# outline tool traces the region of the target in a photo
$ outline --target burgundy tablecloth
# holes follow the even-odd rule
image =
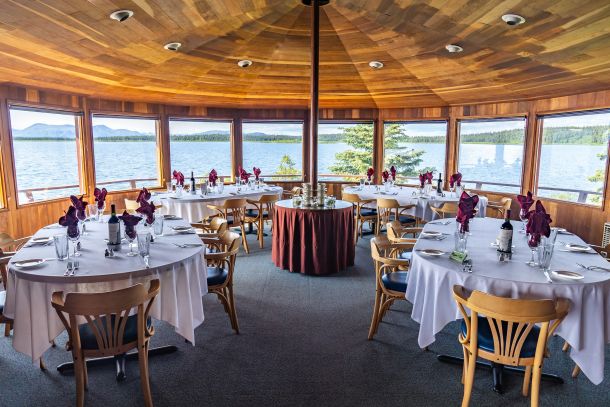
[[[349,207],[338,209],[314,210],[287,208],[276,205],[273,227],[272,259],[276,266],[289,271],[313,275],[322,275],[333,274],[354,264],[355,249],[353,243],[354,239],[353,208]]]

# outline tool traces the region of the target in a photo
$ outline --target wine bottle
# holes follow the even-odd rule
[[[505,219],[501,226],[500,233],[498,237],[498,249],[500,261],[504,261],[512,259],[512,249],[513,227],[510,221],[511,211],[509,208],[506,212]]]
[[[111,206],[111,215],[108,221],[108,245],[111,249],[116,250],[120,250],[121,244],[121,238],[120,223],[119,219],[116,215],[116,209],[114,203]]]
[[[197,192],[196,188],[196,184],[194,176],[194,172],[192,170],[191,172],[191,179],[190,177],[191,185],[191,189],[190,187],[191,194],[196,194]]]
[[[439,171],[439,177],[437,181],[437,195],[442,195],[443,192],[442,187],[442,175]]]

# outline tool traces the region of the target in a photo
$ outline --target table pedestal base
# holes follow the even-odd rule
[[[502,383],[503,373],[507,372],[523,376],[525,372],[520,368],[493,363],[488,363],[481,361],[476,361],[476,366],[485,368],[492,369],[493,379],[493,390],[501,395],[504,392]],[[441,362],[459,365],[463,365],[463,358],[449,355],[440,354],[436,357]],[[554,383],[563,384],[564,380],[560,376],[542,372],[541,379],[554,382]]]
[[[125,370],[125,360],[138,360],[138,351],[134,351],[123,355],[95,358],[86,360],[87,368],[103,365],[107,364],[113,360],[116,364],[116,381],[122,381],[126,379]],[[148,352],[149,357],[168,354],[175,352],[179,349],[173,345],[168,345],[155,348],[150,348]],[[68,362],[59,365],[57,368],[58,372],[62,374],[74,373],[74,362]]]

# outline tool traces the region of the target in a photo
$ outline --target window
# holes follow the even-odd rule
[[[526,126],[525,118],[511,118],[509,119],[464,120],[459,122],[460,143],[459,148],[459,170],[462,174],[466,187],[481,190],[511,193],[519,193],[521,184],[524,142]]]
[[[302,150],[303,122],[243,122],[242,126],[243,140],[243,166],[248,172],[252,172],[253,167],[261,168],[262,177],[274,180],[302,180]]]
[[[10,117],[13,145],[14,162],[18,195],[18,203],[22,204],[62,197],[80,193],[79,166],[77,148],[77,115],[66,112],[46,111],[14,107],[10,107]]]
[[[188,179],[190,171],[194,172],[196,178],[206,178],[211,170],[215,169],[220,177],[231,178],[232,174],[231,136],[231,121],[192,120],[173,119],[169,120],[170,143],[170,151],[171,169],[183,172]]]
[[[409,182],[418,182],[418,175],[424,171],[444,172],[445,164],[447,128],[447,121],[440,122],[388,122],[384,124],[384,168],[388,169],[394,165],[397,170],[397,181],[402,183]]]
[[[95,163],[96,186],[106,188],[110,191],[133,189],[144,187],[155,187],[160,186],[156,138],[156,120],[143,118],[121,117],[93,116],[92,120]]]
[[[373,157],[374,126],[372,122],[353,123],[327,123],[319,123],[318,132],[318,171],[320,180],[336,180],[355,181],[364,177],[368,168],[372,167]]]
[[[540,152],[537,196],[595,205],[602,205],[604,181],[606,177],[606,164],[608,153],[608,141],[610,134],[610,111],[594,111],[583,113],[545,116],[540,117],[542,132],[542,142]]]

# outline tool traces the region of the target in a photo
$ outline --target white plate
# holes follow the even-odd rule
[[[576,272],[571,271],[559,270],[554,270],[550,272],[554,275],[554,276],[562,279],[575,280],[580,280],[584,278],[584,276]]]
[[[556,229],[558,234],[569,235],[574,235],[573,233],[568,231],[564,228],[558,228]]]
[[[175,230],[175,233],[178,234],[196,234],[196,231],[193,229],[187,229],[185,230]]]
[[[175,215],[164,215],[164,220],[181,220],[182,218]]]
[[[565,245],[565,246],[567,250],[575,252],[589,252],[593,250],[590,246],[583,245],[577,244],[569,243]]]
[[[13,265],[19,268],[24,268],[24,269],[36,267],[44,263],[46,259],[29,259],[27,260],[17,261],[13,263]]]
[[[445,254],[445,252],[437,249],[419,249],[421,250],[416,250],[420,253],[429,256],[441,256]]]
[[[51,236],[47,236],[49,237],[40,237],[32,238],[29,243],[32,244],[45,244],[53,240],[53,237]]]
[[[189,225],[190,226],[180,225],[178,226],[172,226],[171,228],[176,231],[181,231],[190,230],[193,228]]]
[[[64,227],[56,223],[57,224],[53,224],[49,225],[43,227],[43,229],[59,229],[64,228]]]
[[[437,237],[443,235],[441,232],[435,231],[422,231],[421,234],[422,236]]]

